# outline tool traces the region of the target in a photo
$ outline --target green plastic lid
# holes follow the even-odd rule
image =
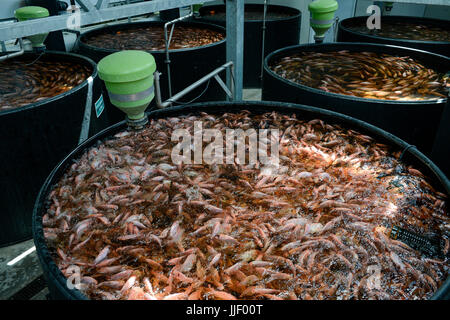
[[[156,71],[156,65],[154,57],[148,52],[136,50],[127,50],[123,51],[117,52],[103,58],[98,64],[98,70],[100,78],[106,82],[112,82],[116,83],[136,81],[149,77]]]
[[[333,12],[337,10],[338,9],[338,5],[337,1],[333,0],[318,0],[311,2],[308,7],[309,11],[313,13],[320,13]]]
[[[15,17],[20,20],[24,20],[40,18],[47,17],[49,16],[49,11],[45,8],[37,6],[25,6],[15,10]]]

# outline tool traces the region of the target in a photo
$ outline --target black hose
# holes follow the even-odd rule
[[[442,257],[443,253],[441,247],[442,240],[429,238],[425,236],[420,235],[394,225],[390,234],[391,238],[398,240],[406,244],[412,248],[417,250],[431,257]]]

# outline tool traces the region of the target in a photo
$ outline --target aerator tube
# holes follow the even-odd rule
[[[167,69],[168,88],[169,92],[169,98],[173,97],[172,96],[172,86],[171,79],[170,62],[171,64],[169,53],[169,49],[175,25],[175,23],[180,22],[194,16],[193,11],[189,14],[184,16],[165,23],[164,26],[165,48],[165,53],[166,57],[165,61]],[[171,25],[170,37],[168,34],[168,28]]]
[[[397,226],[394,226],[389,234],[392,239],[398,240],[406,244],[412,248],[432,257],[441,257],[443,254],[441,247],[441,241],[423,236],[417,234]]]

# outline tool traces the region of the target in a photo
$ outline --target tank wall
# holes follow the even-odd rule
[[[243,84],[245,88],[257,88],[261,87],[261,69],[262,47],[262,32],[263,24],[262,20],[245,20],[244,45],[244,57]],[[289,46],[298,44],[302,19],[301,14],[284,19],[268,19],[266,23],[265,55],[278,49]],[[205,14],[200,20],[212,23],[216,23],[225,26],[226,20],[211,19]],[[252,7],[262,10],[262,6],[248,4]],[[207,10],[201,9],[199,14],[204,14]],[[224,9],[223,4],[220,4],[220,8]],[[284,7],[279,7],[281,12]],[[210,7],[205,5],[205,8]]]
[[[412,41],[395,38],[386,38],[363,34],[358,32],[354,32],[346,27],[352,21],[358,21],[358,23],[363,23],[364,17],[356,17],[343,21],[339,24],[338,29],[337,38],[338,42],[361,42],[372,43],[387,44],[413,48],[439,54],[446,56],[450,56],[450,42],[445,42],[417,41]],[[397,16],[393,16],[387,19],[397,21],[402,21],[399,19],[404,19],[404,21],[415,22],[425,21],[423,23],[433,23],[433,21],[437,21],[438,25],[442,26],[441,24],[445,23],[450,26],[448,22],[444,21],[426,19],[401,17]]]
[[[432,156],[432,160],[441,168],[448,177],[450,177],[450,124],[450,102],[448,102],[444,110],[433,148]]]

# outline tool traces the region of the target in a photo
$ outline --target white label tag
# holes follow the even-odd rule
[[[101,95],[99,99],[95,102],[95,105],[96,115],[98,119],[99,117],[103,111],[105,107],[104,101],[103,99],[103,95]]]

